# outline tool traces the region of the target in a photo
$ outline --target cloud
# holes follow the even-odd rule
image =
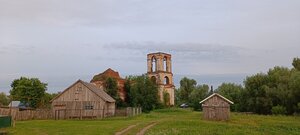
[[[29,45],[26,45],[12,44],[6,45],[0,44],[0,50],[1,54],[26,54],[24,55],[29,54],[31,54],[35,52],[36,51],[36,47],[31,45],[27,46]]]
[[[104,44],[104,48],[110,49],[113,50],[122,50],[133,51],[142,52],[142,54],[144,54],[152,52],[165,52],[173,54],[171,55],[175,55],[179,58],[177,60],[181,62],[200,61],[210,61],[214,62],[223,61],[228,61],[226,62],[234,61],[239,57],[241,56],[241,52],[245,50],[244,48],[232,46],[215,44],[211,44],[191,43],[167,43],[147,42],[129,42],[125,43],[113,43],[105,45]]]

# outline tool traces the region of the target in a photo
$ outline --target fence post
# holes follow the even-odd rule
[[[82,113],[83,105],[83,101],[81,101],[80,116],[80,120],[82,120]]]

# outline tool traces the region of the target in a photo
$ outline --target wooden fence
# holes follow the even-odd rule
[[[130,117],[138,115],[142,113],[142,111],[141,107],[126,107],[128,108],[116,109],[115,114],[115,116],[125,116]]]
[[[0,108],[0,115],[7,115],[12,116],[12,119],[15,120],[25,120],[42,119],[51,119],[53,118],[52,114],[52,110],[48,109],[44,109],[28,110],[20,110],[17,108]]]
[[[67,111],[63,110],[64,113],[59,116],[62,118],[55,118],[55,116],[53,116],[59,114],[56,112],[54,113],[53,110],[49,109],[44,109],[26,110],[20,110],[17,108],[11,108],[13,109],[7,108],[0,108],[0,115],[7,115],[12,116],[12,119],[15,120],[19,121],[22,120],[33,120],[37,119],[41,120],[50,119],[65,119],[76,118],[78,117],[69,117],[69,112],[70,110]],[[115,112],[115,114],[113,115],[106,114],[106,117],[119,116],[130,117],[138,115],[142,113],[142,109],[139,107],[136,108],[132,107],[129,107],[121,109],[116,109]],[[100,110],[91,110],[89,111],[93,114],[97,112],[97,111],[102,112],[104,111]],[[79,117],[77,118],[81,118],[79,114]],[[102,118],[104,117],[100,117],[98,118]],[[85,117],[88,118],[90,117]],[[97,118],[99,117],[94,117]]]

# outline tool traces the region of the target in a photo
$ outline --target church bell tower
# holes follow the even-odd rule
[[[155,82],[158,86],[159,92],[158,94],[162,102],[167,104],[168,105],[174,105],[175,93],[174,91],[175,87],[173,81],[173,77],[171,61],[171,55],[166,53],[158,52],[156,53],[151,53],[147,55],[147,74],[149,78]],[[165,99],[169,101],[164,101]]]

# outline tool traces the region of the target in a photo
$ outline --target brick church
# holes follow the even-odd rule
[[[161,101],[166,103],[169,105],[174,105],[175,92],[174,91],[175,87],[173,81],[173,77],[171,61],[171,55],[166,53],[158,52],[156,53],[151,53],[147,55],[147,74],[149,78],[155,82],[158,86],[159,90],[158,94],[160,98]],[[91,81],[89,82],[94,84],[101,89],[103,89],[105,80],[109,77],[113,78],[117,81],[118,87],[118,93],[121,99],[124,101],[126,97],[126,92],[124,87],[125,79],[121,78],[118,72],[113,70],[110,68],[108,69],[102,73],[95,75]],[[164,101],[164,94],[165,95],[169,96],[166,99],[170,100],[168,101]]]

